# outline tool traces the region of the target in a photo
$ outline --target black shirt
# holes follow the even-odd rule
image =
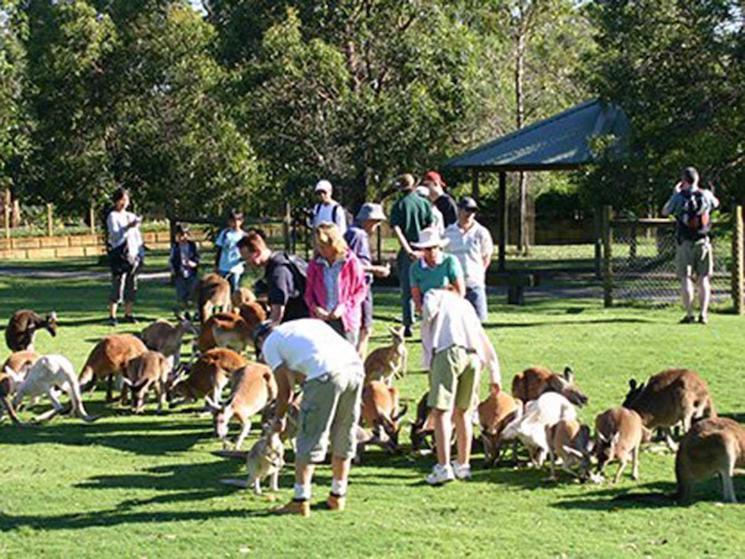
[[[446,228],[457,221],[457,207],[455,202],[451,196],[446,193],[444,193],[435,200],[434,204],[444,217],[444,227]]]
[[[270,305],[283,305],[285,309],[282,322],[309,317],[310,313],[304,300],[304,295],[306,283],[306,272],[307,264],[298,257],[289,255],[285,252],[275,252],[270,257],[265,270],[265,278],[268,288],[268,301]]]

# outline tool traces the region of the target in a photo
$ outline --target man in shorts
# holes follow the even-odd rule
[[[694,275],[697,279],[699,290],[700,311],[698,322],[705,325],[708,321],[708,309],[711,296],[711,287],[710,278],[713,272],[713,254],[709,234],[711,227],[711,212],[719,207],[720,202],[711,191],[699,188],[699,175],[695,167],[688,167],[682,171],[681,181],[676,184],[674,191],[662,210],[663,216],[673,215],[676,220],[676,237],[677,241],[676,260],[677,275],[681,281],[681,292],[686,314],[680,322],[686,324],[695,322],[694,311]]]
[[[355,347],[336,333],[326,322],[315,319],[299,319],[274,327],[268,322],[263,323],[255,333],[256,346],[275,375],[278,387],[276,418],[278,430],[282,430],[295,384],[302,384],[302,392],[295,455],[295,480],[293,500],[273,512],[280,514],[298,514],[305,517],[310,515],[311,485],[315,464],[323,461],[330,446],[332,469],[331,492],[326,502],[329,510],[344,510],[351,461],[356,451],[356,427],[359,420],[364,367]]]
[[[428,292],[423,301],[421,330],[424,367],[429,370],[429,391],[427,403],[432,409],[437,453],[437,463],[425,480],[431,485],[440,485],[457,479],[464,480],[471,478],[470,457],[473,429],[471,418],[474,405],[478,402],[479,377],[481,369],[485,367],[489,369],[491,390],[499,390],[501,383],[500,367],[496,353],[472,305],[458,294],[447,290],[437,289]],[[457,443],[457,460],[450,462],[451,437],[453,423],[455,427]]]

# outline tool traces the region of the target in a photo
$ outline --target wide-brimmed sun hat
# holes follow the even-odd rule
[[[401,190],[411,190],[415,186],[416,182],[415,178],[410,173],[406,173],[401,175],[397,178],[396,183],[397,187]]]
[[[364,203],[361,207],[356,216],[356,220],[360,222],[371,220],[384,221],[387,219],[381,204],[373,203]]]
[[[414,243],[411,243],[411,246],[417,249],[424,249],[438,247],[445,247],[449,242],[449,240],[441,237],[438,230],[433,227],[428,227],[419,232],[418,242]]]

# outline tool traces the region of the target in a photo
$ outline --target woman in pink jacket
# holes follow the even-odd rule
[[[306,288],[304,297],[312,317],[326,321],[340,334],[356,347],[361,319],[361,307],[368,289],[362,265],[354,254],[348,247],[336,225],[328,222],[323,222],[317,226],[314,233],[317,256],[308,264]]]

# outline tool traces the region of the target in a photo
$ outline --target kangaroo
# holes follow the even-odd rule
[[[232,350],[225,348],[214,348],[202,354],[192,366],[184,368],[179,374],[172,377],[167,388],[169,407],[175,407],[184,401],[193,401],[210,396],[213,403],[219,406],[223,389],[228,383],[232,373],[248,364],[245,358]]]
[[[33,398],[45,394],[49,397],[53,406],[52,410],[36,418],[37,421],[43,421],[51,418],[65,409],[59,400],[60,390],[70,397],[74,414],[86,422],[96,421],[93,417],[88,415],[83,405],[81,391],[73,366],[68,359],[61,355],[51,354],[42,357],[31,366],[17,390],[13,400],[13,405],[16,409],[26,396]]]
[[[174,356],[165,357],[162,353],[155,351],[148,351],[128,362],[126,374],[123,378],[125,383],[130,386],[132,393],[132,411],[138,414],[144,412],[144,400],[149,388],[153,386],[158,401],[157,412],[161,414],[166,398],[166,388],[168,379],[173,368]]]
[[[41,329],[46,329],[52,337],[56,336],[57,326],[57,316],[55,312],[52,312],[43,318],[32,310],[19,310],[13,314],[5,331],[5,335],[6,343],[10,350],[15,352],[20,351],[29,350],[33,351],[33,343],[36,332]]]
[[[131,359],[138,357],[147,351],[145,344],[137,337],[129,334],[116,334],[104,337],[93,349],[89,355],[79,377],[80,386],[83,391],[94,389],[97,379],[108,378],[106,401],[109,402],[113,401],[113,376],[124,375],[127,365]],[[121,394],[121,403],[125,405],[127,398],[127,387],[123,384]]]
[[[246,462],[248,473],[248,481],[232,479],[222,479],[221,483],[242,487],[252,487],[255,495],[262,495],[261,483],[265,478],[270,478],[270,490],[276,492],[278,488],[279,473],[284,465],[284,447],[279,432],[265,432],[265,433],[253,446],[247,455]]]
[[[0,407],[0,421],[2,420],[4,411],[7,411],[9,416],[13,422],[19,425],[22,423],[18,417],[11,400],[16,390],[23,380],[25,374],[31,366],[39,359],[40,355],[34,351],[26,350],[12,353],[5,361],[0,369],[0,403],[2,403],[2,407]]]
[[[241,287],[232,293],[231,298],[232,308],[239,308],[243,305],[255,302],[256,301],[256,297],[252,290],[245,287]]]
[[[231,310],[231,290],[230,283],[219,275],[214,273],[210,273],[202,277],[197,287],[197,305],[200,321],[204,324],[217,308],[223,312],[227,312]]]
[[[407,409],[406,405],[399,411],[399,391],[394,387],[390,387],[381,381],[372,381],[364,385],[362,396],[361,420],[372,430],[372,438],[358,447],[358,454],[362,454],[365,443],[380,443],[390,453],[398,453],[398,440],[400,428],[399,420],[405,415]]]
[[[549,450],[549,446],[547,434],[547,428],[552,427],[562,420],[576,420],[576,411],[572,404],[566,397],[554,392],[548,392],[541,395],[538,399],[526,404],[522,416],[514,420],[505,427],[502,433],[502,440],[520,439],[529,451],[531,462],[535,467],[541,467]]]
[[[574,404],[581,407],[587,403],[588,399],[574,383],[574,373],[570,367],[565,367],[563,375],[558,375],[543,367],[533,367],[520,372],[513,378],[512,389],[512,395],[526,403],[535,399],[547,392],[555,392],[561,394]]]
[[[228,402],[222,406],[218,405],[208,397],[207,401],[214,414],[215,433],[223,442],[223,447],[228,448],[228,440],[229,422],[235,416],[242,423],[242,429],[235,443],[235,450],[239,450],[243,442],[250,432],[252,416],[262,411],[277,395],[278,389],[273,373],[267,366],[257,363],[248,363],[245,367],[235,372],[232,381],[232,390]]]
[[[407,368],[407,360],[408,356],[405,343],[404,328],[399,328],[389,328],[392,338],[392,344],[388,346],[377,348],[367,356],[364,363],[366,384],[372,381],[384,380],[390,387],[394,378],[401,378],[406,374]]]
[[[173,356],[174,366],[180,365],[181,348],[184,335],[188,333],[196,336],[198,333],[188,316],[177,315],[178,325],[174,326],[170,322],[160,319],[146,327],[142,332],[140,336],[142,340],[149,350],[161,352],[165,357]]]
[[[589,426],[581,425],[578,421],[562,419],[552,427],[547,427],[547,433],[550,464],[550,480],[556,480],[555,464],[556,456],[561,460],[563,470],[581,481],[588,479],[590,473],[593,444]],[[573,468],[577,469],[576,473]]]
[[[410,435],[412,451],[417,452],[421,451],[425,448],[434,449],[433,437],[434,435],[434,427],[432,419],[431,410],[427,403],[428,396],[428,392],[425,392],[418,402],[415,421],[412,423]]]
[[[258,302],[252,302],[240,307],[237,313],[233,312],[227,313],[217,313],[204,322],[197,343],[200,352],[204,352],[215,347],[230,347],[240,352],[244,350],[246,346],[253,346],[253,333],[255,328],[266,319],[266,313]]]
[[[685,502],[689,500],[694,483],[718,474],[722,483],[723,501],[731,503],[737,502],[732,479],[735,467],[745,467],[745,428],[734,420],[715,417],[696,422],[682,439],[676,455],[675,467],[677,486],[675,497],[679,502]]]
[[[501,435],[504,428],[522,414],[522,402],[503,391],[494,388],[487,397],[478,405],[477,412],[481,429],[481,437],[484,450],[486,468],[491,467],[498,462],[501,456]]]
[[[644,429],[641,418],[637,412],[623,407],[618,407],[607,410],[596,416],[595,422],[596,438],[595,454],[598,461],[598,475],[602,475],[605,467],[610,461],[619,460],[619,466],[612,483],[618,482],[629,460],[632,460],[632,480],[639,480],[639,458]]]
[[[634,378],[629,381],[630,389],[622,405],[634,410],[640,415],[644,427],[651,430],[657,428],[667,428],[666,441],[671,450],[675,450],[676,446],[668,429],[682,421],[684,431],[689,430],[694,420],[705,416],[716,417],[716,411],[707,384],[696,372],[686,369],[670,369],[650,377],[646,384],[638,385]]]

